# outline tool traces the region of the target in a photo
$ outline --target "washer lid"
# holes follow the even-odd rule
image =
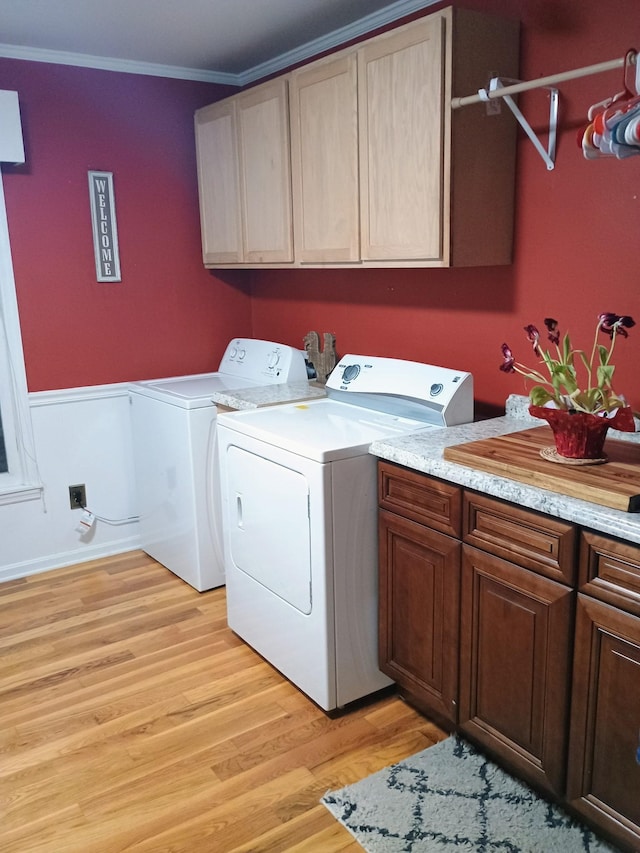
[[[375,440],[431,428],[422,421],[369,410],[359,406],[327,399],[275,406],[263,409],[219,414],[217,422],[218,427],[224,427],[237,433],[237,444],[242,447],[241,435],[250,436],[269,445],[318,462],[328,462],[368,453],[369,446]],[[268,458],[268,447],[264,447],[264,457]]]
[[[200,408],[214,405],[212,395],[217,392],[246,388],[255,385],[255,381],[240,378],[221,373],[212,373],[133,383],[130,387],[131,391],[177,406],[188,409]]]
[[[212,398],[213,393],[302,381],[308,385],[306,362],[303,352],[287,345],[256,339],[233,338],[228,344],[217,372],[138,382],[130,385],[130,390],[186,409],[194,409],[214,405]]]

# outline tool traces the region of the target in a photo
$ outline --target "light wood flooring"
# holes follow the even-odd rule
[[[224,588],[199,594],[140,551],[131,553],[0,584],[0,850],[4,853],[113,853],[124,851],[188,853],[261,853],[265,851],[358,851],[362,849],[318,801],[324,793],[357,780],[444,738],[445,733],[397,698],[389,695],[332,720],[230,631],[226,625]]]

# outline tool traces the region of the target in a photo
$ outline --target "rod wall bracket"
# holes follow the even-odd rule
[[[555,166],[555,161],[558,115],[558,88],[545,87],[549,93],[550,100],[549,109],[549,125],[547,145],[546,149],[517,105],[509,94],[496,95],[492,97],[500,97],[507,105],[543,160],[548,170],[553,170]],[[487,102],[491,100],[491,94],[502,88],[507,84],[516,84],[520,81],[508,80],[499,77],[495,77],[490,80],[488,90],[480,90],[479,95],[484,91]]]

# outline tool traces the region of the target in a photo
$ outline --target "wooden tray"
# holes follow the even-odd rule
[[[572,497],[628,512],[640,512],[640,444],[607,439],[604,450],[608,460],[605,464],[576,466],[556,463],[542,458],[540,451],[554,444],[551,430],[547,425],[514,433],[444,448],[444,459],[462,465]]]

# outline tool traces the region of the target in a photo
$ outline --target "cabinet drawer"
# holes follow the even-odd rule
[[[430,528],[454,537],[461,538],[462,489],[420,473],[387,462],[379,461],[378,469],[379,506],[398,515],[425,525]]]
[[[582,531],[580,545],[579,582],[580,591],[640,616],[640,547],[587,531]]]
[[[507,559],[514,563],[566,584],[573,585],[575,581],[574,554],[577,535],[575,527],[571,524],[482,495],[465,491],[463,507],[463,541],[487,552]]]

